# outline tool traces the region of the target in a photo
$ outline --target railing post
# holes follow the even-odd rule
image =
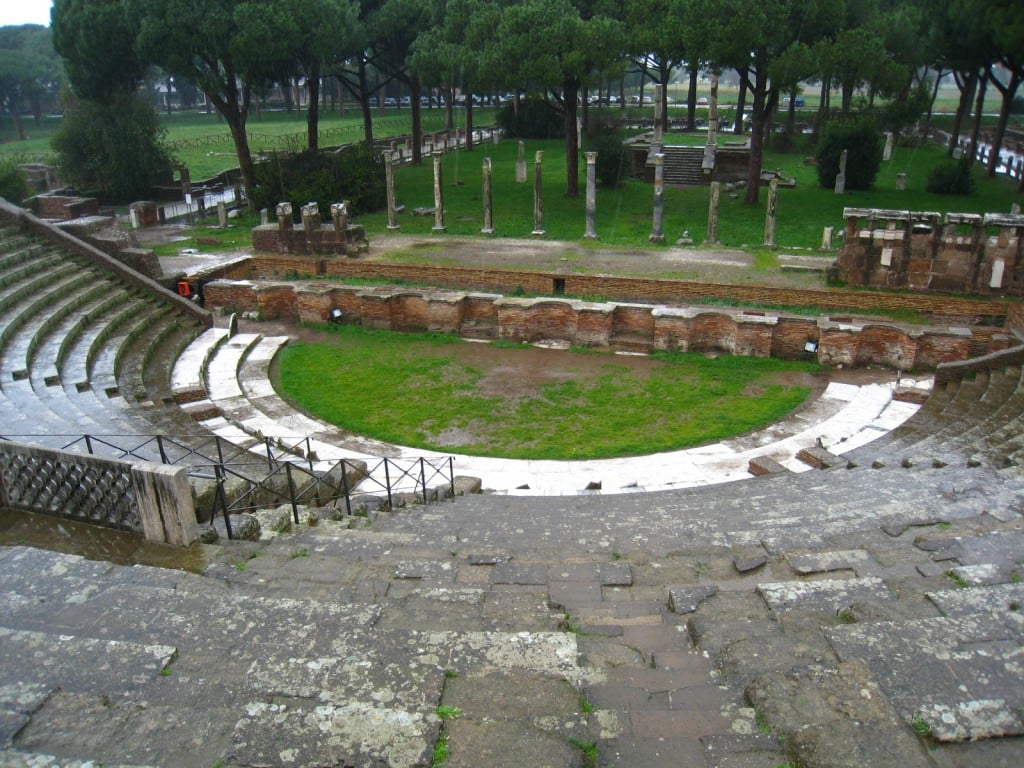
[[[454,500],[455,494],[454,474],[453,461],[453,457],[449,456],[448,458],[449,472],[449,477],[451,493],[451,496]]]
[[[157,434],[156,438],[159,452],[162,464],[169,464],[169,462],[164,448],[162,435]]]
[[[271,445],[271,441],[269,437],[264,437],[265,444],[268,461],[268,469],[273,471],[273,458]]]
[[[342,458],[341,463],[343,486],[347,513],[350,517],[352,514],[350,498],[350,491],[347,476],[347,470],[346,468],[347,460]]]
[[[425,477],[424,458],[420,457],[419,461],[420,465],[420,480],[422,491],[423,505],[427,506],[427,490]]]
[[[215,435],[215,446],[217,451],[218,461],[221,466],[223,466],[225,462],[224,461],[223,452],[221,443],[221,439],[219,435]]]
[[[223,469],[221,465],[215,465],[214,469],[218,490],[218,494],[214,501],[214,508],[211,517],[211,521],[216,514],[216,503],[219,498],[223,513],[226,531],[229,539],[233,539],[233,533],[230,521],[230,517],[225,493],[223,485],[224,484]]]
[[[92,456],[94,452],[93,449],[90,435],[86,434],[84,437],[87,448],[87,452]]]
[[[386,489],[388,500],[388,504],[389,510],[393,508],[392,501],[392,497],[390,480],[388,460],[385,456],[384,460],[384,464],[386,483]]]
[[[285,462],[286,472],[293,514],[294,524],[299,525],[299,516],[297,507],[295,487],[292,474],[292,466],[291,462]]]
[[[311,448],[311,442],[308,434],[305,438],[306,448],[306,457],[308,462],[309,468],[310,473],[312,474],[314,470],[313,463],[311,456],[312,449]]]

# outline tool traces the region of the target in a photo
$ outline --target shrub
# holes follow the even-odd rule
[[[0,196],[16,205],[20,205],[31,193],[24,173],[17,166],[14,161],[9,160],[0,162]]]
[[[349,200],[349,215],[357,215],[382,209],[386,203],[385,174],[383,156],[363,142],[334,152],[303,151],[295,154],[280,154],[269,160],[255,165],[256,188],[250,196],[255,208],[272,208],[279,202],[288,201],[294,203],[296,214],[302,204],[318,202],[322,216],[329,216],[330,204]]]
[[[151,105],[141,96],[132,93],[113,97],[109,103],[80,100],[68,104],[60,127],[51,140],[62,177],[81,191],[94,193],[106,201],[128,202],[149,197],[153,186],[172,178],[171,158],[162,143],[165,131]]]
[[[966,158],[958,161],[948,161],[934,167],[929,174],[926,185],[926,191],[930,193],[954,195],[969,195],[973,193],[975,186],[975,181],[972,174],[972,165],[970,159]]]
[[[584,139],[585,150],[597,152],[595,171],[598,185],[604,187],[614,187],[622,180],[625,156],[624,139],[621,119],[616,116],[592,112]]]
[[[520,101],[518,113],[513,103],[506,104],[499,111],[496,117],[497,124],[508,135],[515,138],[530,139],[552,139],[565,137],[564,117],[561,111],[543,99],[527,98]]]
[[[883,145],[881,135],[875,122],[867,117],[846,121],[829,123],[821,134],[816,155],[819,183],[824,188],[832,188],[840,168],[840,158],[843,150],[847,150],[846,178],[846,189],[866,190],[871,188],[881,165]]]

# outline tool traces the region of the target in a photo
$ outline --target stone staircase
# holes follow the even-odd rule
[[[897,464],[920,466],[965,463],[1002,467],[1019,465],[1024,459],[1024,441],[1020,437],[1024,423],[1024,383],[1020,366],[1008,366],[1001,369],[978,373],[974,378],[948,382],[933,393],[923,407],[911,418],[895,430],[867,446],[848,453],[848,457],[860,463]]]
[[[79,452],[87,449],[79,440],[84,433],[98,437],[93,450],[104,455],[118,455],[120,451],[103,443],[140,444],[139,435],[168,434],[182,443],[198,446],[211,438],[172,402],[169,369],[183,348],[202,330],[201,322],[142,289],[129,284],[81,257],[9,228],[0,228],[0,406],[4,412],[0,436]],[[139,448],[134,457],[160,461],[156,446]],[[173,458],[188,454],[186,449],[168,449]]]
[[[665,156],[664,163],[664,184],[672,186],[703,186],[708,183],[702,169],[704,147],[676,146],[669,145],[661,148]]]
[[[284,531],[288,511],[263,513],[264,540],[206,548],[203,576],[143,566],[127,568],[23,548],[0,550],[1,673],[7,763],[29,765],[27,754],[138,765],[432,765],[442,752],[449,766],[759,766],[1012,765],[1018,751],[1022,681],[1017,659],[1023,638],[1022,488],[1014,471],[952,465],[927,471],[857,468],[772,476],[705,489],[608,497],[520,498],[485,495],[334,522],[306,509],[301,524]]]

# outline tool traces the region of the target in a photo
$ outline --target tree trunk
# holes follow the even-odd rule
[[[695,61],[688,64],[689,79],[687,97],[687,122],[686,126],[688,131],[692,131],[696,130],[696,122],[695,115],[697,96],[697,85],[699,70],[698,63]]]
[[[746,67],[738,69],[739,81],[739,87],[734,125],[734,134],[741,136],[744,132],[743,117],[746,102],[748,69]]]
[[[15,130],[18,140],[25,140],[26,136],[23,123],[14,99],[10,99],[10,112]]]
[[[309,150],[315,150],[319,149],[318,138],[318,129],[320,97],[320,79],[319,66],[314,65],[307,76],[307,83],[309,98],[307,117],[307,142]]]
[[[411,163],[416,166],[422,164],[422,152],[423,136],[421,118],[421,106],[419,100],[420,83],[418,77],[412,76],[406,80],[412,94],[410,98],[411,108],[412,158]]]
[[[777,100],[777,90],[768,88],[768,79],[764,66],[758,66],[755,70],[755,78],[751,88],[753,98],[750,161],[745,199],[745,204],[756,205],[759,199],[760,179],[766,130],[770,125],[770,118]]]
[[[373,119],[369,99],[369,89],[367,77],[365,57],[360,56],[357,70],[358,86],[358,98],[362,114],[364,129],[364,140],[369,145],[373,145]]]
[[[239,168],[245,188],[249,192],[255,188],[255,181],[253,161],[248,143],[244,118],[234,115],[225,115],[225,119],[228,123],[239,164]]]
[[[625,82],[623,77],[619,82],[620,111],[625,112],[626,108],[625,89]]]
[[[795,85],[789,92],[789,102],[787,111],[786,128],[786,134],[790,141],[794,141],[795,129],[795,114],[798,89]]]
[[[171,100],[172,78],[171,76],[168,76],[166,82],[167,91],[166,92],[166,99],[165,106],[167,115],[170,116],[171,112]]]
[[[968,148],[968,156],[972,164],[976,161],[977,148],[981,127],[981,123],[983,116],[983,106],[988,83],[988,73],[987,69],[979,74],[979,83],[975,106],[974,122]]]
[[[960,73],[954,72],[954,79],[960,92],[960,97],[951,132],[949,143],[947,149],[947,155],[951,158],[958,144],[964,121],[970,113],[971,103],[973,99],[978,82],[978,70],[971,70],[966,73]]]
[[[453,106],[455,94],[455,90],[454,87],[448,87],[445,92],[446,96],[445,113],[445,130],[451,130],[454,124],[453,115]]]
[[[820,135],[828,116],[828,107],[831,96],[831,77],[827,75],[821,79],[821,89],[818,94],[818,111],[814,118],[814,137],[815,143]]]
[[[289,113],[294,110],[294,103],[292,87],[291,87],[290,78],[279,83],[279,87],[282,93],[282,97],[284,101],[285,109]]]
[[[581,123],[585,134],[589,126],[589,88],[584,84],[581,89],[582,96],[580,109],[581,111]]]
[[[579,87],[579,81],[570,79],[565,81],[563,85],[564,113],[564,122],[566,134],[566,197],[575,198],[579,195],[578,169],[579,165],[579,139],[577,127],[577,103]]]
[[[1010,73],[1009,83],[1004,87],[995,77],[991,78],[1002,96],[1002,101],[995,134],[990,150],[987,166],[987,173],[988,177],[994,177],[997,171],[999,163],[999,155],[1007,126],[1013,100],[1021,82],[1022,72],[1020,68],[1012,69],[1008,68]]]
[[[941,66],[936,73],[936,77],[927,112],[926,119],[922,134],[922,138],[926,140],[930,134],[935,102],[943,74]]]
[[[473,132],[473,100],[471,95],[467,97],[465,113],[466,144],[465,147],[466,151],[473,151],[473,140],[472,136]]]
[[[668,133],[670,124],[668,112],[668,86],[671,74],[671,66],[668,64],[659,64],[659,83],[661,86],[661,109],[662,133]]]

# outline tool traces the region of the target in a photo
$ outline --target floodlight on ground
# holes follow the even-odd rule
[[[818,349],[818,343],[812,340],[807,340],[804,346],[804,350],[806,353],[815,354]]]
[[[329,311],[328,322],[340,324],[342,320],[343,312],[338,308],[334,308]]]

